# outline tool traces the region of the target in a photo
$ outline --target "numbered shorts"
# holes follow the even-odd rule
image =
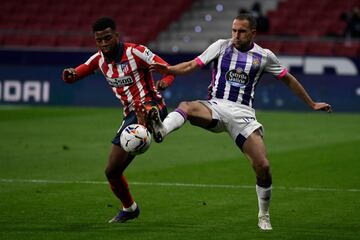
[[[251,133],[258,129],[260,130],[260,133],[263,137],[263,127],[256,119],[255,110],[245,105],[221,99],[213,99],[206,101],[198,101],[207,106],[212,112],[212,118],[216,120],[216,125],[208,129],[213,132],[228,132],[233,139],[241,150],[244,143]]]

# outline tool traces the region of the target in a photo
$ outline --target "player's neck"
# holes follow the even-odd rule
[[[119,51],[119,43],[114,49],[106,54],[104,54],[104,55],[108,61],[115,61]]]
[[[110,61],[114,61],[116,56],[117,55],[115,50],[113,51],[106,54],[107,55],[104,54],[107,60]]]
[[[248,45],[244,46],[239,46],[238,48],[234,47],[239,51],[242,52],[246,52],[252,49],[254,45],[254,43],[252,42]]]

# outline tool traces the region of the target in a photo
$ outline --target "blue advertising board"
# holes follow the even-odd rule
[[[66,67],[73,67],[87,60],[91,53],[37,52],[19,52],[3,51],[2,56],[10,55],[6,61],[0,62],[0,105],[15,105],[19,104],[44,105],[100,106],[121,106],[120,102],[114,95],[111,88],[101,74],[95,74],[73,84],[65,84],[61,79],[62,70]],[[336,111],[360,112],[360,59],[338,58],[280,56],[280,60],[303,85],[314,100],[330,102]],[[265,73],[258,85],[255,96],[255,107],[259,109],[292,110],[304,110],[308,107],[303,103],[280,81]],[[163,93],[168,105],[174,107],[180,102],[186,100],[207,99],[207,90],[211,77],[210,66],[186,76],[178,76],[171,87]],[[173,55],[159,54],[166,60],[172,64],[182,61],[192,59],[195,55]],[[155,76],[156,80],[160,78],[159,74]]]

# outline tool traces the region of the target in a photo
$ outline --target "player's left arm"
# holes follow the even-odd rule
[[[305,102],[306,104],[316,111],[321,110],[321,111],[332,112],[331,106],[327,103],[323,102],[314,102],[305,89],[301,84],[294,76],[287,72],[281,79],[281,81],[285,83],[292,91],[292,92]]]

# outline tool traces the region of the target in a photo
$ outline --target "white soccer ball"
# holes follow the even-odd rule
[[[151,142],[151,135],[150,133],[145,126],[138,124],[132,124],[128,126],[122,131],[120,138],[120,142],[123,149],[133,155],[136,155],[144,153],[150,146]]]

